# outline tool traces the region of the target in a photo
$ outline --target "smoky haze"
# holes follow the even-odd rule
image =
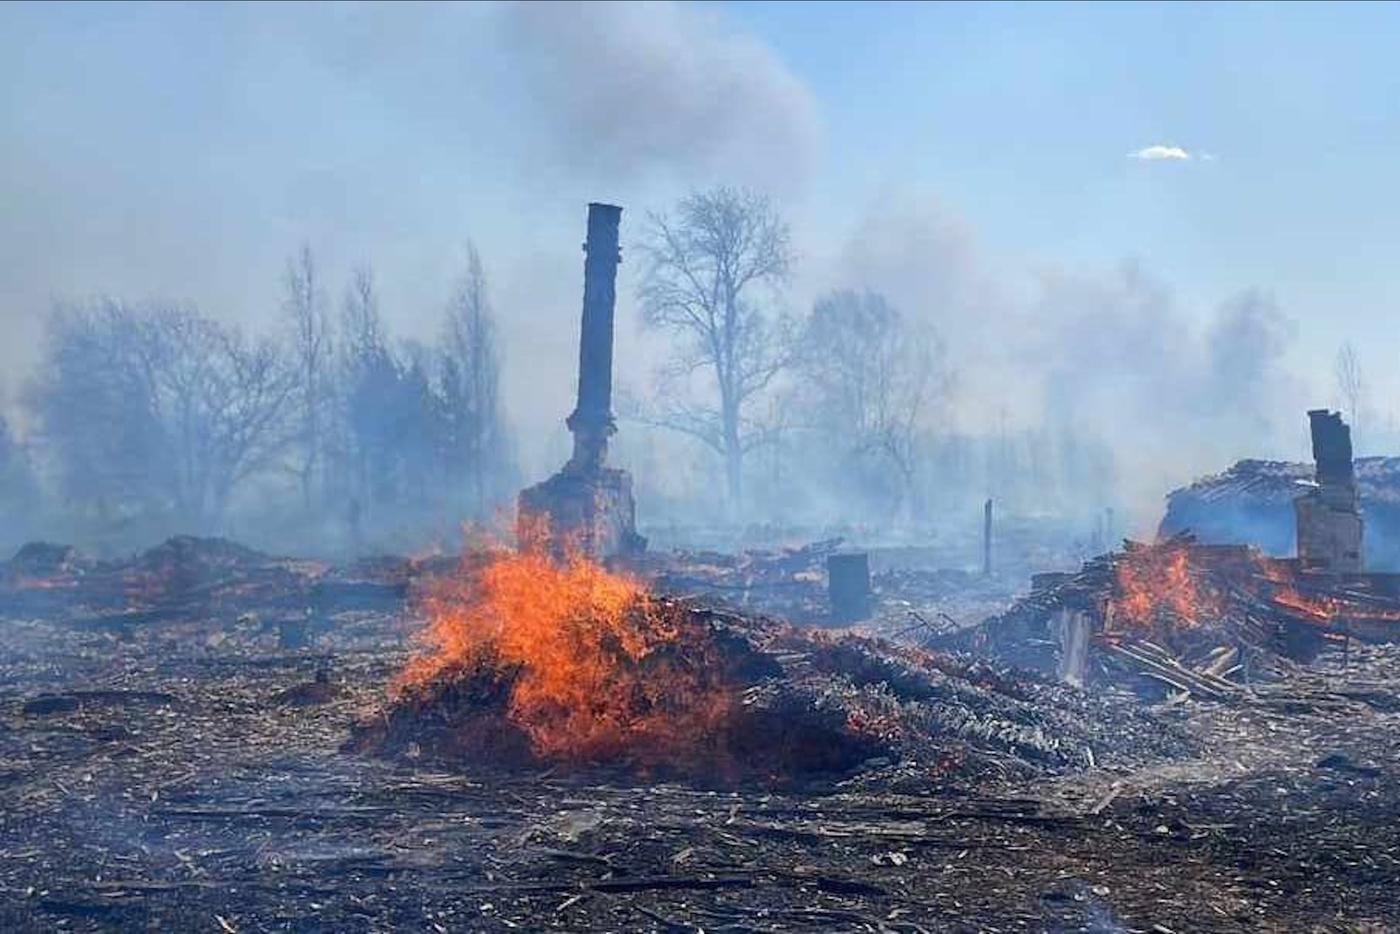
[[[1167,490],[1243,456],[1304,457],[1303,408],[1317,402],[1318,381],[1299,376],[1288,299],[1265,281],[1242,281],[1220,295],[1181,294],[1147,257],[1098,262],[1022,254],[989,244],[970,209],[896,180],[877,192],[827,185],[833,144],[818,95],[776,51],[722,8],[708,6],[532,3],[475,5],[9,5],[0,11],[4,119],[0,127],[0,240],[7,431],[0,446],[7,497],[25,505],[23,530],[120,545],[170,531],[224,532],[282,548],[413,548],[443,537],[459,519],[490,520],[520,487],[562,463],[575,378],[585,203],[596,199],[624,205],[616,358],[622,425],[615,456],[637,475],[642,524],[709,522],[715,516],[801,525],[856,524],[884,536],[962,522],[988,494],[1018,510],[1084,524],[1106,506],[1119,510],[1129,531],[1150,532]],[[790,231],[791,269],[752,300],[772,326],[764,339],[802,349],[751,401],[755,447],[745,455],[743,508],[723,486],[724,456],[665,423],[651,403],[681,344],[676,332],[646,322],[648,218],[678,218],[683,197],[720,190],[759,196]],[[89,385],[88,365],[115,374],[144,354],[189,363],[281,400],[257,446],[238,456],[187,457],[199,481],[160,476],[171,450],[77,444],[94,423],[169,436],[182,394],[178,368],[139,390],[146,409],[128,411],[129,385]],[[818,379],[823,349],[811,315],[824,299],[843,328],[878,321],[890,352],[878,402],[850,403],[852,375]],[[323,376],[307,382],[290,297],[297,268],[315,270],[305,312],[327,333]],[[701,365],[684,388],[691,409],[714,403]],[[249,375],[261,352],[286,355],[287,374]],[[201,424],[216,424],[240,400],[206,399]],[[79,472],[96,459],[130,471]]]

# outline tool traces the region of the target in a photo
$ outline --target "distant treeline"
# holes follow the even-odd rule
[[[480,257],[471,247],[462,276],[447,298],[439,338],[432,344],[390,342],[371,271],[356,270],[334,317],[311,250],[304,248],[288,262],[280,332],[252,338],[185,305],[104,299],[56,304],[47,317],[42,361],[21,399],[33,427],[23,450],[0,425],[0,488],[30,520],[43,516],[48,534],[125,544],[176,531],[276,539],[287,547],[360,547],[369,542],[421,539],[424,530],[445,531],[463,520],[486,517],[517,483],[511,439],[502,416],[495,328]]]
[[[281,551],[412,549],[450,541],[463,522],[504,518],[522,481],[500,391],[502,367],[485,270],[473,246],[456,283],[445,287],[440,330],[432,343],[395,341],[386,329],[372,272],[359,267],[331,301],[310,248],[300,249],[286,264],[279,327],[251,336],[185,305],[106,298],[57,304],[48,314],[42,360],[20,398],[27,428],[21,444],[0,421],[0,507],[6,511],[9,544],[22,535],[130,548],[175,533],[222,534]],[[666,338],[666,352],[645,379],[615,400],[621,424],[612,459],[635,473],[642,523],[848,522],[879,529],[944,527],[991,495],[1013,510],[1096,517],[1116,499],[1115,457],[1069,406],[1036,429],[957,429],[958,375],[927,310],[898,308],[875,286],[836,288],[795,314],[784,294],[796,261],[786,223],[767,198],[749,191],[721,188],[685,197],[670,213],[649,214],[633,244],[643,261],[639,300],[644,323]]]

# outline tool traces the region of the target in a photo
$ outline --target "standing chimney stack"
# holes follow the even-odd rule
[[[588,206],[583,295],[576,407],[565,421],[574,438],[572,457],[556,475],[519,493],[517,535],[523,545],[540,544],[533,540],[541,531],[537,520],[544,519],[551,549],[557,556],[572,547],[597,560],[640,552],[646,541],[636,533],[631,477],[626,471],[605,467],[608,439],[617,431],[612,409],[612,368],[616,273],[620,259],[619,232],[621,207],[592,202]]]
[[[1335,573],[1356,572],[1363,570],[1363,525],[1354,473],[1350,430],[1339,414],[1322,409],[1308,411],[1315,467],[1315,487],[1295,499],[1297,556],[1304,570]]]
[[[619,230],[622,208],[610,204],[590,203],[588,207],[587,238],[585,244],[584,287],[579,358],[577,406],[565,421],[574,437],[574,451],[567,469],[578,471],[594,470],[603,466],[608,439],[617,429],[611,406],[613,341],[617,267],[620,262]]]

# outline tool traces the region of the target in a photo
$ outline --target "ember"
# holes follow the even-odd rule
[[[1167,548],[1139,549],[1125,554],[1115,567],[1116,594],[1111,600],[1106,626],[1111,630],[1151,632],[1167,621],[1171,625],[1193,628],[1199,624],[1204,616],[1219,614],[1220,608],[1214,597],[1199,586],[1191,571],[1188,548],[1182,543],[1172,543]]]

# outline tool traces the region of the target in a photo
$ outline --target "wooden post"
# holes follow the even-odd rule
[[[292,650],[306,648],[309,643],[308,632],[309,616],[283,617],[277,621],[279,648]]]
[[[832,622],[839,625],[855,622],[870,617],[872,599],[868,555],[862,552],[830,555],[827,560],[828,588]]]
[[[1091,631],[1091,620],[1086,612],[1065,608],[1056,612],[1051,621],[1051,630],[1056,640],[1058,652],[1057,665],[1057,677],[1063,682],[1075,687],[1084,687],[1087,673],[1089,639]]]
[[[984,504],[984,512],[983,573],[986,577],[992,574],[992,536],[993,500],[989,497]]]

